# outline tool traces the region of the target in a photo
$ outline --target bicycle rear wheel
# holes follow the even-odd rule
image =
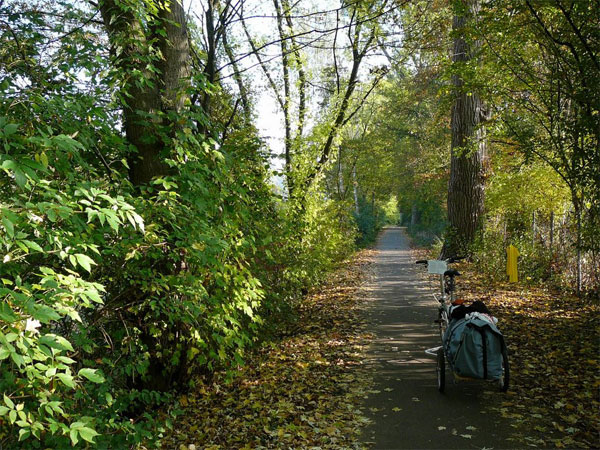
[[[510,377],[510,369],[507,349],[505,345],[502,351],[502,375],[499,380],[499,387],[502,392],[507,392],[509,387]]]
[[[445,389],[445,357],[443,347],[438,349],[437,356],[437,365],[436,369],[437,373],[437,378],[438,392],[443,393]]]

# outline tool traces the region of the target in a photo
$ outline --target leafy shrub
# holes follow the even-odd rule
[[[358,235],[357,243],[359,246],[363,246],[367,245],[375,240],[378,233],[381,229],[385,215],[379,206],[373,201],[369,201],[363,196],[359,196],[358,213],[353,212],[353,216],[356,222],[359,234]]]
[[[38,54],[40,37],[29,24],[47,25],[43,16],[33,10],[14,19],[23,21],[18,30],[36,68],[11,59],[12,52],[0,52],[0,217],[1,266],[0,341],[0,446],[32,448],[98,445],[103,448],[123,448],[145,440],[150,442],[167,422],[153,412],[191,384],[194,376],[212,372],[216,367],[234,369],[243,362],[244,353],[260,339],[267,321],[280,314],[353,249],[357,231],[346,206],[310,192],[302,209],[293,201],[279,202],[270,187],[267,158],[253,128],[236,122],[221,146],[198,132],[199,123],[210,129],[214,124],[195,108],[177,117],[178,130],[157,129],[165,144],[169,174],[141,187],[130,185],[127,164],[133,152],[123,136],[121,118],[115,113],[114,92],[120,74],[108,68],[102,44],[76,28],[47,55]],[[213,87],[223,110],[231,109],[226,96]],[[82,87],[73,74],[89,75],[90,83]],[[203,95],[207,88],[200,76],[194,79]],[[73,17],[86,16],[87,11],[72,11]]]
[[[0,166],[3,170],[0,187],[3,200],[0,240],[4,255],[0,270],[2,302],[0,308],[0,358],[2,370],[0,381],[4,404],[0,409],[5,424],[16,425],[19,440],[25,440],[31,435],[39,439],[47,435],[63,436],[75,444],[80,440],[92,442],[96,434],[97,418],[81,415],[72,420],[72,411],[88,390],[95,392],[94,384],[104,383],[105,377],[101,370],[73,357],[81,351],[72,338],[75,330],[91,327],[90,314],[106,301],[106,288],[90,276],[106,242],[117,238],[120,229],[127,227],[136,233],[144,229],[143,221],[125,196],[112,194],[100,183],[67,177],[55,169],[80,158],[83,148],[79,142],[63,134],[53,134],[51,128],[40,134],[23,135],[21,126],[2,119],[0,123],[0,138],[6,153],[0,154]],[[97,406],[100,410],[107,403],[104,398]]]

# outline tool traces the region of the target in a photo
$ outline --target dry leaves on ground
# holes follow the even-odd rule
[[[509,418],[517,425],[523,443],[527,446],[545,448],[597,448],[600,425],[598,389],[600,385],[599,349],[600,335],[600,306],[597,301],[584,300],[538,287],[524,286],[520,284],[494,283],[488,278],[475,274],[465,263],[458,268],[463,274],[459,281],[465,300],[483,300],[499,320],[498,325],[504,335],[509,348],[511,375],[511,387],[507,395],[490,394],[490,399],[502,416]]]
[[[184,412],[177,420],[171,433],[162,440],[162,447],[170,448],[209,448],[213,449],[254,448],[356,448],[361,427],[367,420],[359,409],[360,401],[368,388],[369,375],[362,367],[366,339],[362,310],[364,303],[359,291],[365,279],[366,268],[371,262],[373,252],[367,250],[362,252],[349,264],[332,275],[327,283],[301,302],[299,319],[293,333],[267,345],[250,356],[233,381],[226,384],[224,374],[217,374],[209,385],[200,381],[195,391],[179,399]]]

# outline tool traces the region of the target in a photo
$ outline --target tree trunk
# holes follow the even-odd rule
[[[230,44],[229,44],[227,36],[228,33],[226,29],[222,36],[223,46],[231,65],[232,65],[233,77],[238,87],[239,93],[243,108],[245,118],[249,121],[252,113],[249,97],[248,91],[245,85],[237,63]]]
[[[536,215],[535,210],[532,214],[532,247],[535,246],[536,234],[537,228],[536,219]]]
[[[554,235],[554,212],[551,212],[550,217],[550,227],[549,246],[551,254],[553,253]]]
[[[171,150],[169,142],[180,126],[177,114],[182,112],[188,98],[191,68],[189,43],[184,8],[179,0],[165,1],[149,22],[145,23],[128,7],[128,3],[115,0],[101,0],[98,5],[110,40],[112,61],[123,80],[120,92],[122,102],[124,127],[127,140],[138,150],[128,158],[130,181],[136,185],[146,184],[154,177],[169,174],[169,168],[165,161]],[[140,311],[131,313],[127,320],[140,324],[139,339],[146,344],[149,355],[149,364],[146,377],[136,380],[128,379],[133,387],[154,390],[171,390],[174,383],[186,376],[184,368],[186,362],[185,349],[179,365],[174,366],[161,355],[162,345],[149,328],[141,324],[148,293],[142,291],[138,299]],[[175,269],[166,259],[157,261],[154,268],[168,275]],[[172,333],[185,329],[185,325],[180,322],[172,325]]]
[[[168,8],[160,8],[154,26],[144,30],[144,26],[130,9],[123,8],[120,3],[114,0],[103,0],[98,4],[111,44],[111,54],[124,79],[120,93],[123,103],[123,120],[127,141],[137,149],[137,153],[129,157],[128,162],[130,169],[129,176],[133,184],[138,185],[148,183],[153,177],[168,174],[168,167],[165,161],[165,143],[160,133],[172,134],[176,130],[165,114],[173,111],[180,112],[183,108],[187,96],[186,89],[189,84],[190,70],[190,51],[184,9],[179,0],[171,1]],[[163,57],[155,61],[158,74],[149,69],[148,59],[152,59],[150,45],[156,45]]]
[[[216,74],[217,54],[218,38],[215,27],[215,20],[214,16],[215,12],[215,0],[209,0],[207,3],[207,8],[205,14],[205,21],[207,48],[206,51],[206,61],[204,69],[204,73],[206,77],[206,81],[211,84],[215,82]],[[212,107],[211,102],[211,95],[207,90],[202,97],[201,105],[206,115],[210,116]],[[208,131],[205,125],[203,125],[200,131],[205,135]]]
[[[577,234],[576,239],[576,288],[577,296],[580,297],[582,289],[582,225],[581,220],[582,210],[581,205],[578,201],[576,204],[575,202],[576,226],[576,230]]]
[[[487,155],[487,147],[485,131],[482,124],[486,117],[484,105],[478,94],[465,87],[464,79],[455,74],[452,78],[455,91],[455,98],[451,113],[451,165],[448,192],[448,216],[450,228],[442,253],[444,257],[468,253],[480,227],[484,208],[485,170]],[[457,68],[470,60],[480,44],[467,42],[463,31],[469,21],[475,20],[479,7],[478,0],[466,0],[460,12],[453,19],[453,31],[458,33],[454,40],[452,61]]]
[[[356,170],[356,164],[355,164],[352,170],[353,184],[353,192],[355,211],[357,217],[359,216],[360,212],[358,196],[358,186]]]
[[[288,193],[290,199],[294,197],[294,182],[292,172],[292,139],[291,106],[290,66],[290,57],[288,49],[288,37],[284,30],[283,21],[283,12],[278,0],[273,0],[276,13],[280,42],[282,63],[283,83],[284,90],[283,103],[284,126],[285,134],[284,144],[285,150],[285,174],[287,183]]]

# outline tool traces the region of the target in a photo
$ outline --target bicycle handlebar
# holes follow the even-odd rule
[[[466,256],[461,256],[459,257],[452,257],[448,258],[445,260],[444,261],[450,264],[456,262],[466,259]],[[419,264],[427,265],[428,264],[428,260],[418,260],[414,263]]]
[[[452,263],[460,261],[466,259],[466,256],[460,256],[458,257],[451,257],[447,259],[446,260],[447,263]]]

